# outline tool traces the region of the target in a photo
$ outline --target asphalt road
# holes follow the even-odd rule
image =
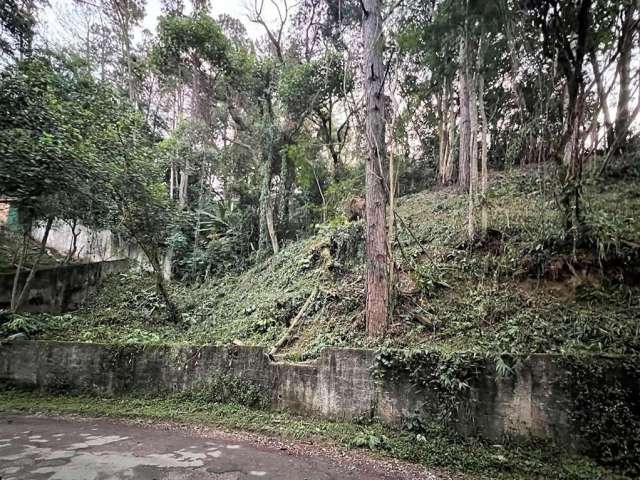
[[[217,433],[202,434],[179,429],[167,429],[100,419],[85,420],[61,417],[0,416],[0,480],[116,480],[124,479],[147,480],[200,480],[281,479],[310,480],[349,479],[386,480],[404,478],[437,479],[435,475],[404,474],[402,470],[389,471],[388,466],[376,461],[351,462],[348,457],[338,458],[306,452],[299,454],[278,446],[262,445],[254,440]]]

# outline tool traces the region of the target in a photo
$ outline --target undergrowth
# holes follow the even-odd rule
[[[490,226],[486,236],[469,243],[466,237],[467,196],[449,188],[414,194],[400,198],[395,252],[397,292],[395,314],[385,340],[369,341],[365,336],[361,222],[337,222],[319,226],[315,236],[287,245],[280,253],[242,273],[211,280],[201,285],[173,283],[172,294],[183,311],[183,322],[177,325],[166,323],[166,313],[150,279],[137,273],[118,274],[105,283],[96,298],[78,312],[61,316],[30,316],[22,325],[38,338],[120,343],[206,343],[272,346],[283,334],[312,291],[319,291],[284,352],[289,358],[301,360],[316,357],[322,349],[331,346],[436,348],[449,351],[532,353],[537,352],[576,353],[585,352],[640,353],[640,203],[636,178],[608,179],[608,183],[586,183],[584,190],[585,233],[579,244],[565,237],[550,175],[516,170],[492,177],[488,194]],[[2,333],[14,332],[5,323]]]

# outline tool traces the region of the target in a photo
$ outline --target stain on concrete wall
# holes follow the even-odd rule
[[[232,375],[260,386],[271,393],[272,408],[338,419],[377,417],[390,424],[398,424],[427,402],[438,402],[434,392],[416,390],[407,379],[381,380],[374,378],[375,351],[355,349],[326,349],[316,361],[305,363],[272,362],[261,347],[226,347],[112,346],[108,345],[36,341],[0,345],[0,384],[48,390],[82,391],[111,395],[138,393],[165,395],[172,392],[200,386],[215,375]],[[568,393],[561,388],[566,374],[556,356],[539,354],[520,357],[512,375],[496,379],[494,365],[489,358],[473,383],[455,426],[461,434],[499,441],[506,436],[549,439],[571,450],[578,447],[578,439],[569,420],[571,404]]]
[[[72,310],[76,308],[94,293],[101,280],[108,274],[126,271],[129,267],[129,260],[119,260],[115,261],[68,265],[43,268],[37,270],[28,298],[23,307],[24,311],[31,312],[40,312],[59,313]],[[14,274],[10,273],[0,275],[0,309],[8,309],[10,305]],[[20,288],[29,274],[28,270],[21,272],[20,283]]]

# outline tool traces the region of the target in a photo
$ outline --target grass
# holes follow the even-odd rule
[[[468,474],[471,478],[504,480],[551,478],[559,480],[575,480],[624,479],[582,457],[570,455],[546,445],[491,445],[479,441],[463,442],[452,438],[443,431],[435,428],[426,434],[417,435],[406,432],[402,433],[376,422],[365,424],[334,422],[286,413],[247,408],[236,404],[208,402],[204,399],[190,399],[178,394],[164,398],[112,398],[77,396],[58,396],[9,390],[0,391],[0,412],[34,414],[38,413],[59,414],[75,414],[130,419],[161,420],[209,426],[225,430],[241,430],[292,441],[310,440],[343,448],[365,448],[375,456],[401,459],[458,473]]]

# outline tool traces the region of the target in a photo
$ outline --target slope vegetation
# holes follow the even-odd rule
[[[493,175],[488,199],[489,229],[484,239],[467,240],[467,196],[449,187],[402,197],[399,203],[394,275],[397,288],[391,334],[379,344],[368,341],[364,333],[362,263],[362,222],[341,222],[320,226],[315,236],[289,245],[278,254],[240,274],[217,279],[200,286],[175,284],[172,291],[185,313],[181,325],[166,324],[162,305],[149,279],[134,273],[112,277],[93,302],[74,315],[30,317],[32,332],[42,338],[107,342],[188,343],[235,343],[273,346],[289,328],[289,324],[306,302],[308,306],[282,350],[291,359],[312,358],[327,346],[433,347],[446,350],[533,352],[579,352],[640,353],[640,217],[640,198],[635,177],[629,176],[585,185],[582,201],[586,228],[578,241],[565,234],[550,175],[537,170],[514,170]]]

